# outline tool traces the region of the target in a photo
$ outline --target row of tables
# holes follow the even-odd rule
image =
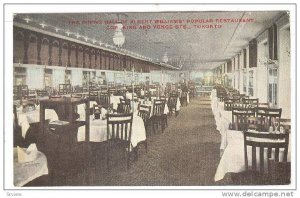
[[[211,105],[212,111],[214,115],[217,128],[221,135],[221,141],[220,150],[221,156],[219,164],[214,177],[214,181],[219,181],[223,179],[226,173],[237,173],[242,172],[246,170],[245,162],[244,145],[244,140],[243,131],[231,130],[230,131],[229,126],[232,120],[232,111],[224,111],[224,102],[219,102],[216,91],[217,90],[213,89],[211,95]],[[289,147],[288,156],[288,162],[291,158],[290,148]],[[250,156],[249,161],[250,162],[252,161],[251,157],[252,155],[248,151],[248,156]],[[259,160],[256,161],[259,163]],[[282,154],[281,152],[280,158]]]
[[[22,135],[25,139],[27,130],[30,126],[30,124],[40,122],[40,133],[43,133],[46,129],[45,119],[49,119],[50,123],[59,120],[63,117],[65,121],[68,121],[71,125],[80,123],[77,135],[77,141],[80,142],[84,141],[89,142],[102,142],[107,140],[107,128],[106,119],[94,119],[93,115],[90,115],[90,109],[97,102],[85,100],[87,99],[64,97],[66,98],[56,98],[40,100],[40,104],[36,106],[34,110],[23,113],[21,108],[17,109],[18,122],[22,129]],[[28,182],[42,175],[48,174],[47,165],[47,160],[43,153],[39,152],[38,158],[32,162],[26,163],[26,165],[20,163],[15,159],[14,163],[17,170],[14,173],[14,182],[15,186],[22,186]],[[143,120],[137,114],[137,109],[138,103],[149,106],[153,109],[153,101],[156,97],[152,97],[152,101],[146,101],[139,98],[139,102],[134,102],[133,130],[131,141],[133,149],[138,143],[146,140],[146,132]],[[112,95],[110,99],[114,109],[116,109],[122,96],[114,96]],[[177,98],[177,102],[176,111],[179,111],[181,106],[179,98]],[[80,118],[75,120],[73,116],[76,108]],[[169,113],[169,109],[166,103],[164,111],[164,115]],[[21,170],[26,171],[26,175],[20,174]],[[30,168],[31,165],[36,168]]]

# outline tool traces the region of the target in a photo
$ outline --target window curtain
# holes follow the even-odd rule
[[[123,84],[125,81],[125,76],[124,72],[116,72],[115,75],[114,79],[115,77],[115,83],[118,84]]]
[[[151,79],[152,83],[162,82],[161,81],[161,72],[160,71],[158,72],[151,72]]]
[[[114,82],[114,73],[112,72],[106,72],[106,81],[109,82]]]
[[[72,73],[71,78],[71,82],[72,86],[82,86],[82,77],[83,73],[82,75],[82,70],[72,70],[71,73],[72,71],[71,75]]]
[[[53,87],[58,88],[59,84],[63,84],[65,79],[65,70],[63,69],[53,69]]]
[[[42,89],[44,86],[43,77],[44,79],[44,69],[42,68],[28,68],[27,71],[27,77],[26,82],[28,86],[29,89]]]

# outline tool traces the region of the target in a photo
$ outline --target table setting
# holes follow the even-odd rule
[[[90,115],[90,132],[89,137],[90,137],[88,141],[93,142],[102,142],[107,140],[107,114],[110,113],[116,113],[111,110],[108,110],[104,108],[100,107],[99,110],[100,111],[96,110],[96,114]],[[146,132],[143,119],[137,115],[137,103],[136,105],[135,112],[133,113],[132,134],[131,139],[131,143],[133,147],[136,147],[138,143],[146,140]],[[77,139],[78,143],[79,142],[85,141],[85,127],[83,126],[78,128]]]
[[[29,182],[43,175],[47,175],[48,174],[48,170],[47,159],[45,155],[37,149],[36,144],[32,144],[27,148],[25,148],[17,147],[13,149],[14,157],[14,185],[19,187],[23,186]]]
[[[17,110],[18,123],[21,127],[22,132],[22,136],[25,138],[26,133],[29,128],[31,123],[36,123],[40,122],[40,107],[39,105],[35,105],[28,108],[24,108],[23,106],[18,107]],[[48,120],[48,119],[51,121],[58,120],[58,117],[56,113],[53,109],[46,109],[45,112],[45,119]]]

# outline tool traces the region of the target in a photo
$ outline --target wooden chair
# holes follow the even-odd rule
[[[177,97],[171,97],[173,96],[169,97],[168,104],[168,106],[170,115],[171,117],[174,111],[176,117],[178,114],[177,110],[176,112],[177,101]]]
[[[225,100],[224,98],[224,110],[227,111],[231,111],[235,104],[239,102],[239,99],[230,98],[226,98]]]
[[[274,122],[274,121],[278,119],[280,126],[280,121],[282,110],[281,108],[277,109],[273,108],[257,107],[256,110],[256,116],[258,119],[259,130],[262,131],[268,131],[270,126],[272,126],[273,128]]]
[[[280,174],[270,170],[270,161],[274,161],[277,163],[281,162],[282,163],[287,163],[288,148],[289,142],[289,133],[282,134],[262,133],[244,131],[244,146],[245,166],[246,170],[243,174],[242,172],[243,180],[255,185],[262,184],[271,184],[277,181],[269,181],[274,176],[270,174]],[[286,182],[290,178],[281,178],[278,184],[282,184],[282,181]],[[249,155],[251,155],[251,160],[249,160]],[[282,156],[282,159],[279,157]]]
[[[109,171],[111,169],[110,165],[110,161],[112,150],[113,150],[118,148],[124,151],[126,156],[127,162],[127,169],[131,168],[130,167],[130,152],[132,148],[131,140],[132,132],[133,113],[128,113],[130,114],[108,114],[107,121],[107,145],[106,149],[107,157],[107,167]]]
[[[254,107],[258,107],[259,101],[259,100],[257,97],[256,99],[242,98],[242,102],[245,104],[248,104]]]
[[[118,110],[119,113],[130,113],[131,111],[130,99],[126,99],[120,98],[120,102]]]
[[[167,125],[167,116],[164,114],[165,104],[166,101],[165,100],[161,100],[157,99],[159,100],[154,100],[153,109],[152,124],[154,132],[156,132],[156,129],[158,129],[160,125],[163,132]]]
[[[170,97],[179,97],[179,96],[178,92],[174,91],[173,90],[170,94]]]
[[[110,88],[109,87],[108,92],[110,95],[115,95],[117,92],[116,88]]]
[[[150,106],[139,104],[138,107],[138,116],[140,116],[143,120],[145,125],[147,125],[148,122],[150,117],[151,111],[151,106]]]
[[[99,104],[103,107],[107,109],[110,105],[111,104],[110,101],[110,95],[107,93],[100,93],[99,98]]]
[[[138,116],[139,116],[143,119],[146,132],[146,139],[143,143],[145,144],[146,151],[148,150],[147,147],[147,139],[150,121],[151,107],[152,106],[143,105],[139,104],[138,107]]]
[[[98,102],[99,100],[98,92],[96,91],[90,91],[89,94],[89,99],[90,101],[94,101]]]
[[[248,119],[255,116],[255,111],[254,109],[238,108],[233,108],[232,111],[232,129],[234,130],[238,130],[242,131],[247,129],[248,125]]]
[[[17,85],[13,86],[13,96],[14,100],[22,100],[22,99],[27,97],[29,94],[29,89],[27,85]]]
[[[61,95],[67,94],[71,93],[72,89],[72,88],[71,84],[59,84],[59,90],[58,94]]]
[[[188,105],[187,100],[187,98],[188,92],[182,92],[181,94],[180,101],[182,106],[185,106],[183,105],[187,106]]]
[[[145,91],[144,98],[145,99],[147,99],[151,101],[151,93],[149,91]]]
[[[217,97],[218,97],[220,102],[224,102],[224,101],[227,97],[227,96],[226,92],[219,92],[218,94],[217,92]]]
[[[196,89],[194,84],[190,85],[189,86],[189,93],[190,97],[195,97],[195,94],[196,90],[195,92]]]

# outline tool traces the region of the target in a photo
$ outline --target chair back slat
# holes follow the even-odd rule
[[[151,111],[151,106],[148,106],[139,104],[138,107],[138,116],[140,116],[143,120],[145,125],[147,123],[150,117]]]
[[[224,110],[227,111],[231,111],[235,104],[239,102],[239,99],[231,98],[225,98],[224,101]]]
[[[289,133],[281,134],[277,134],[262,132],[252,132],[244,131],[244,146],[245,164],[246,170],[250,170],[257,171],[262,174],[268,171],[269,165],[265,166],[265,160],[268,164],[270,158],[274,155],[275,162],[284,161],[282,162],[287,162],[288,149],[289,139]],[[249,168],[248,147],[252,148],[251,149],[251,153],[252,159],[251,165]],[[257,156],[257,151],[259,151],[259,156]],[[259,169],[257,169],[257,165],[259,165]],[[278,156],[282,156],[282,160],[280,157]]]
[[[260,162],[263,162],[264,160],[264,147],[260,146],[259,148],[260,152]],[[260,163],[260,172],[263,172],[264,170],[264,163]]]
[[[254,146],[252,146],[252,170],[256,171],[256,147]]]
[[[107,93],[100,93],[99,96],[99,104],[106,108],[109,106],[110,106],[110,95]]]
[[[161,116],[163,114],[165,106],[165,100],[161,100],[157,99],[158,100],[154,100],[153,113],[153,115],[157,116]]]
[[[107,121],[107,131],[108,129],[107,135],[107,139],[109,140],[113,140],[117,139],[125,141],[131,142],[132,129],[133,113],[128,113],[130,114],[108,114]]]
[[[277,148],[279,147],[275,148],[275,161],[278,162],[279,162],[279,148]]]
[[[264,131],[268,131],[269,127],[274,125],[274,122],[277,121],[279,122],[279,126],[280,125],[280,121],[282,110],[282,108],[274,109],[276,108],[258,107],[256,109],[256,116],[258,119],[259,123],[259,130]]]
[[[255,116],[255,109],[249,108],[239,108],[233,107],[232,110],[232,125],[234,130],[247,130],[249,124],[249,118]]]
[[[119,105],[120,109],[120,113],[130,113],[131,111],[130,99],[128,99],[120,98],[120,103]]]
[[[254,107],[258,107],[259,101],[259,99],[258,98],[254,99],[246,98],[242,98],[242,102],[245,104],[248,104]]]

